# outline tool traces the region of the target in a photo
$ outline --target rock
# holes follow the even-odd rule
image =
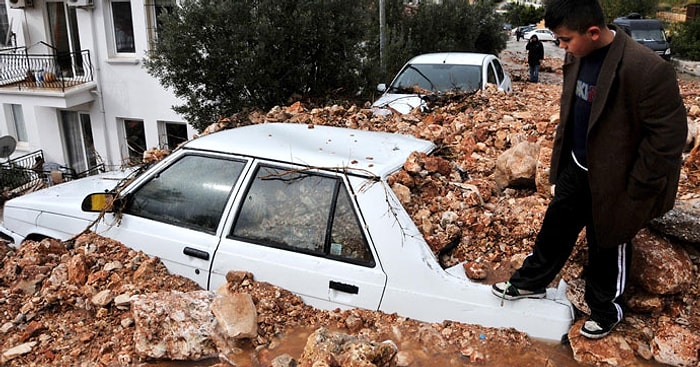
[[[257,336],[257,316],[256,309],[251,296],[245,293],[237,293],[219,292],[210,307],[217,321],[217,328],[225,338],[239,339],[248,338],[253,338]]]
[[[284,354],[274,358],[271,362],[271,367],[296,367],[298,364],[296,360],[291,356],[288,354]]]
[[[693,367],[699,365],[698,354],[700,350],[700,335],[691,331],[687,328],[680,325],[662,323],[657,329],[651,344],[653,356],[656,361],[669,365],[674,366]]]
[[[613,332],[604,338],[596,340],[591,340],[580,335],[580,329],[586,319],[582,319],[575,323],[569,331],[568,336],[575,360],[580,363],[586,365],[592,365],[631,366],[637,363],[634,352],[630,346],[622,336],[613,329]]]
[[[488,275],[488,267],[485,263],[473,261],[464,264],[463,266],[465,270],[466,275],[471,279],[476,280],[481,280],[485,279]]]
[[[549,181],[550,173],[550,168],[552,149],[548,147],[541,147],[538,154],[535,178],[535,183],[538,195],[549,199],[553,196],[552,185]]]
[[[383,342],[379,343],[363,340],[353,336],[337,332],[332,332],[325,328],[319,328],[309,336],[299,361],[301,367],[335,366],[352,367],[392,367],[395,363],[395,357],[398,351],[396,345],[390,342]]]
[[[392,189],[402,204],[405,205],[409,204],[411,201],[411,193],[409,188],[399,183],[394,183],[396,184],[392,185]]]
[[[496,183],[500,189],[507,187],[535,187],[535,175],[539,150],[539,145],[535,143],[525,142],[521,142],[502,153],[496,160],[496,169],[494,175]]]
[[[135,325],[134,338],[134,347],[140,356],[148,358],[184,360],[198,360],[215,357],[217,353],[217,349],[211,337],[215,329],[215,319],[209,308],[210,301],[213,296],[212,292],[198,291],[185,293],[172,291],[174,292],[163,292],[134,296],[132,300],[132,307]]]
[[[684,249],[645,229],[635,236],[632,241],[633,248],[631,278],[650,293],[663,295],[674,294],[687,289],[694,280],[693,275],[693,264]]]
[[[411,366],[415,359],[413,355],[410,351],[400,351],[397,353],[396,360],[396,366],[399,367],[406,367]]]
[[[99,306],[105,306],[110,303],[113,299],[113,296],[111,290],[107,289],[99,292],[92,297],[91,301],[94,305]]]
[[[663,300],[658,296],[649,294],[643,291],[633,293],[629,292],[626,302],[628,307],[634,312],[645,313],[655,313],[663,311],[664,304]]]
[[[585,288],[585,280],[578,278],[567,282],[566,294],[567,298],[572,304],[578,310],[587,315],[590,315],[590,309],[586,302],[584,298]]]
[[[700,199],[693,199],[689,200],[677,200],[674,207],[668,212],[661,217],[651,220],[650,227],[670,237],[683,241],[693,243],[700,245]]]
[[[0,358],[0,363],[5,363],[17,357],[31,352],[33,347],[38,343],[34,341],[33,342],[29,342],[18,345],[9,349],[4,352]]]
[[[82,285],[86,283],[88,277],[89,271],[88,267],[86,263],[86,258],[84,254],[77,254],[72,257],[68,264],[68,281],[76,285]]]

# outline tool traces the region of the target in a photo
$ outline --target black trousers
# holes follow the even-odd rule
[[[586,281],[585,299],[591,311],[591,319],[603,323],[619,322],[622,318],[623,314],[620,302],[628,277],[628,271],[631,260],[631,246],[625,243],[611,248],[602,248],[598,246],[592,220],[592,205],[590,188],[586,171],[571,162],[561,173],[556,183],[555,194],[547,209],[540,231],[535,241],[533,252],[525,260],[522,267],[511,276],[510,282],[516,287],[528,290],[534,290],[547,287],[564,266],[572,251],[581,230],[585,227],[588,247],[588,263],[583,273]]]

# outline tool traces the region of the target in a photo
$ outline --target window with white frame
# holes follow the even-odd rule
[[[74,173],[80,173],[97,166],[97,154],[95,150],[90,118],[90,114],[73,111],[61,111],[61,128],[63,136],[64,146],[64,153],[69,167],[74,170]]]
[[[172,150],[182,143],[188,140],[187,135],[187,125],[183,123],[160,121],[158,122],[159,138],[159,146],[164,149]]]
[[[110,2],[111,10],[111,17],[113,30],[114,44],[114,54],[135,53],[134,31],[132,14],[130,1],[124,1],[114,0]]]
[[[146,140],[144,123],[142,120],[128,119],[122,119],[123,126],[125,151],[125,157],[128,164],[140,164],[143,160],[143,154],[146,149]]]
[[[22,105],[16,104],[10,104],[10,115],[11,121],[9,121],[8,126],[9,134],[15,138],[19,142],[28,142],[28,136],[27,134]]]
[[[155,49],[155,44],[159,33],[162,29],[162,24],[161,15],[165,13],[171,12],[175,5],[175,0],[145,0],[144,4],[149,44],[149,49],[151,50]]]

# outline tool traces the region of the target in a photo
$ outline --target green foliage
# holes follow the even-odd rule
[[[612,22],[615,18],[627,15],[631,13],[637,13],[646,18],[655,18],[659,0],[599,0],[608,22]]]
[[[465,52],[479,52],[497,54],[505,48],[507,35],[502,32],[503,20],[501,16],[495,13],[493,5],[489,3],[476,3],[470,6],[467,1],[459,0],[444,0],[442,4],[424,4],[410,12],[395,8],[387,11],[388,39],[387,77],[392,77],[403,65],[409,59],[415,55],[432,52],[458,51]]]
[[[544,17],[545,9],[542,7],[535,7],[531,5],[525,5],[517,3],[509,3],[505,6],[506,12],[506,20],[514,26],[519,26],[539,23]]]
[[[251,108],[268,109],[276,105],[287,104],[295,97],[323,103],[358,98],[372,98],[374,87],[379,81],[384,81],[411,57],[421,53],[444,51],[476,51],[496,54],[505,47],[506,36],[501,30],[503,21],[489,2],[470,6],[465,0],[445,0],[443,5],[423,5],[410,11],[401,0],[386,0],[386,70],[380,70],[378,5],[376,0],[182,0],[170,14],[163,14],[155,49],[143,60],[147,70],[165,86],[172,89],[185,103],[172,107],[200,131],[220,118]]]
[[[671,40],[671,51],[677,56],[683,59],[687,59],[693,61],[700,61],[700,18],[697,18],[692,21],[687,21],[683,23],[678,23]]]
[[[367,83],[363,78],[362,52],[358,45],[369,25],[363,22],[363,8],[359,1],[322,0],[277,1],[273,0],[184,0],[172,12],[161,18],[163,25],[154,50],[144,62],[148,71],[185,101],[184,105],[174,106],[174,110],[182,115],[199,131],[221,117],[252,107],[270,108],[275,105],[287,103],[294,94],[315,98],[331,95],[340,85],[354,92]]]

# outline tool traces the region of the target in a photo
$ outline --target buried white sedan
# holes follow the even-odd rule
[[[548,290],[546,299],[526,299],[502,304],[487,285],[472,282],[465,276],[462,263],[444,270],[386,181],[390,174],[400,169],[411,152],[429,152],[436,148],[433,143],[405,135],[286,123],[269,123],[235,128],[194,139],[125,185],[115,185],[115,173],[68,182],[10,200],[5,205],[2,232],[19,244],[24,240],[48,237],[67,240],[98,220],[92,230],[161,259],[171,272],[196,280],[205,289],[216,289],[225,282],[225,274],[232,270],[250,271],[258,279],[283,287],[301,296],[307,304],[326,309],[358,307],[392,313],[428,322],[451,320],[494,327],[512,327],[542,339],[559,341],[573,323],[573,308],[564,295],[565,284]],[[113,201],[108,213],[99,219],[96,210]]]

